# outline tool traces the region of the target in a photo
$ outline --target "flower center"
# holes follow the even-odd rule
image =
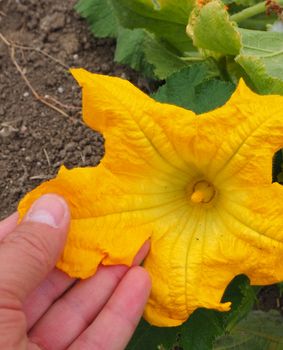
[[[205,180],[200,180],[202,181],[199,181],[194,184],[192,193],[190,198],[193,203],[208,203],[212,201],[216,194],[216,190],[212,184]]]

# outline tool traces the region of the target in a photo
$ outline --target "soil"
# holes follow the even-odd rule
[[[103,137],[80,123],[81,117],[80,113],[81,99],[80,90],[68,71],[68,67],[83,67],[91,71],[122,77],[131,81],[147,92],[147,82],[129,69],[113,62],[115,43],[112,39],[95,39],[89,30],[86,23],[73,9],[76,0],[63,1],[57,0],[45,0],[44,2],[35,0],[0,0],[0,21],[1,33],[7,41],[32,48],[14,47],[15,59],[36,92],[42,97],[50,96],[47,101],[63,110],[68,116],[66,117],[37,100],[19,72],[11,58],[11,48],[0,39],[0,189],[1,196],[0,209],[0,219],[15,211],[18,202],[25,193],[55,175],[62,164],[70,168],[97,165],[103,154]],[[54,102],[54,98],[61,103]]]
[[[110,39],[96,39],[90,32],[85,22],[73,9],[76,0],[63,1],[59,0],[0,0],[0,31],[6,43],[0,38],[0,189],[1,196],[0,207],[0,220],[16,210],[17,203],[24,194],[55,175],[62,164],[69,168],[97,165],[104,153],[104,141],[102,136],[82,124],[80,112],[81,100],[80,90],[68,71],[68,67],[83,67],[91,71],[121,77],[131,81],[145,91],[149,93],[149,83],[133,71],[112,61],[116,42]],[[283,301],[276,286],[265,287],[260,293],[257,307],[266,310],[273,308],[282,309]],[[61,112],[56,111],[35,98],[28,84],[46,101],[59,108]],[[8,41],[25,47],[12,46],[15,53],[13,61]],[[20,68],[28,82],[19,73]]]

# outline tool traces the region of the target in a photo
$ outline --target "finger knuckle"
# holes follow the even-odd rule
[[[48,241],[45,236],[38,233],[32,233],[24,228],[19,228],[16,235],[12,235],[8,236],[4,243],[9,243],[15,245],[17,249],[19,255],[21,253],[28,257],[35,266],[39,266],[41,267],[46,266],[47,270],[51,266],[52,262],[52,258],[50,253],[50,249]]]

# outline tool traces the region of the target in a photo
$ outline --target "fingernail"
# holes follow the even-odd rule
[[[46,194],[41,197],[35,202],[33,204],[24,219],[24,221],[34,222],[46,224],[54,228],[58,228],[63,223],[68,212],[68,207],[65,201],[59,196],[52,194]]]

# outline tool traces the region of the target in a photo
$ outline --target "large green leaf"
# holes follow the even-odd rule
[[[220,0],[213,0],[202,7],[197,7],[191,14],[187,31],[193,40],[194,44],[198,47],[205,56],[211,56],[217,59],[226,55],[229,63],[226,67],[227,72],[233,74],[233,71],[237,74],[241,72],[246,81],[251,85],[256,92],[263,94],[283,94],[283,33],[254,30],[240,28],[233,22],[229,18],[228,13]],[[236,65],[231,64],[232,55]],[[220,61],[221,69],[225,60]],[[232,74],[231,79],[236,79]],[[236,64],[239,68],[237,70]],[[233,67],[233,70],[229,68]]]
[[[230,312],[222,314],[224,325],[225,323],[225,330],[229,331],[251,311],[254,305],[258,291],[261,289],[257,286],[250,286],[249,279],[244,275],[239,275],[233,279],[226,291],[223,298],[223,301],[232,301],[232,307]]]
[[[239,54],[235,60],[244,69],[256,91],[263,94],[283,94],[283,33],[273,32],[267,32],[243,29],[238,29],[242,38],[242,47]]]
[[[195,64],[180,71],[174,74],[167,79],[166,84],[159,88],[158,92],[153,97],[161,102],[167,102],[173,104],[192,110],[198,114],[206,112],[222,105],[228,100],[235,88],[235,87],[232,83],[219,80],[214,78],[216,73],[211,70],[208,64],[203,63],[201,64]]]
[[[189,16],[194,4],[193,0],[129,0],[110,0],[115,9],[115,12],[122,26],[132,29],[137,28],[143,28],[156,35],[160,39],[164,40],[179,52],[189,51],[193,49],[192,43],[186,34],[186,27]]]
[[[230,333],[223,336],[217,339],[212,350],[283,350],[283,318],[278,311],[272,310],[268,312],[256,311],[250,312],[247,318],[243,319]]]
[[[238,54],[241,47],[240,35],[237,29],[236,24],[230,21],[228,13],[225,8],[223,3],[219,0],[211,0],[209,3],[202,7],[196,6],[190,17],[189,24],[187,28],[187,32],[191,37],[195,46],[209,51],[211,55],[213,52],[216,56],[218,54],[225,55],[234,55]]]
[[[178,327],[166,328],[153,327],[143,320],[140,323],[126,350],[171,350],[179,348],[186,350],[211,350],[214,342],[215,338],[224,334],[229,330],[238,322],[250,312],[255,300],[255,289],[249,285],[248,278],[242,275],[236,277],[230,284],[227,289],[223,298],[223,302],[228,300],[232,302],[232,308],[230,312],[225,313],[217,312],[213,310],[200,309],[196,310],[184,324]]]
[[[120,28],[115,55],[115,61],[128,65],[132,68],[141,72],[146,76],[151,77],[155,77],[163,80],[173,73],[187,66],[187,62],[183,60],[167,48],[156,39],[154,35],[143,29],[135,29],[133,30],[122,28]]]
[[[147,45],[145,45],[145,55],[148,62],[154,66],[154,74],[157,78],[161,79],[165,79],[172,74],[176,72],[189,65],[189,61],[184,60],[180,57],[173,51],[167,48],[165,44],[157,40],[152,40],[147,42]]]
[[[281,149],[274,155],[273,160],[273,173],[272,171],[273,182],[278,182],[282,184],[283,184],[283,149]],[[283,284],[282,282],[280,290],[282,290],[283,292]]]
[[[197,309],[185,324],[180,327],[179,338],[179,344],[185,350],[211,350],[213,342],[215,338],[223,334],[225,330],[223,322],[222,315],[213,310]]]
[[[145,54],[145,47],[149,44],[147,43],[155,40],[143,29],[136,29],[132,30],[121,28],[117,39],[117,43],[114,60],[117,62],[128,65],[132,68],[143,73],[144,75],[149,77],[153,76],[153,67],[147,60]]]
[[[179,330],[179,327],[175,328],[161,328],[152,326],[148,324],[145,320],[141,320],[141,321],[134,334],[131,340],[126,349],[127,350],[171,350],[172,346],[176,343]]]
[[[108,36],[117,38],[117,45],[115,55],[115,61],[125,64],[139,71],[147,77],[154,77],[160,79],[164,79],[173,73],[191,64],[190,58],[180,57],[186,50],[192,50],[196,53],[191,40],[186,34],[185,30],[189,15],[191,11],[193,0],[184,0],[180,1],[174,0],[137,0],[133,1],[127,0],[80,0],[76,6],[77,11],[88,21],[94,34],[99,37],[104,37]]]
[[[78,12],[87,20],[90,25],[92,32],[98,37],[116,37],[118,33],[118,26],[119,28],[118,20],[114,11],[111,0],[80,0],[75,7]]]
[[[258,288],[252,287],[250,286],[248,278],[244,275],[240,275],[233,279],[233,281],[228,286],[223,298],[223,302],[228,301],[232,301],[232,310],[226,313],[222,313],[211,310],[200,309],[195,312],[188,321],[180,327],[180,343],[184,350],[211,350],[215,339],[217,337],[224,334],[232,328],[251,311],[255,301]]]

